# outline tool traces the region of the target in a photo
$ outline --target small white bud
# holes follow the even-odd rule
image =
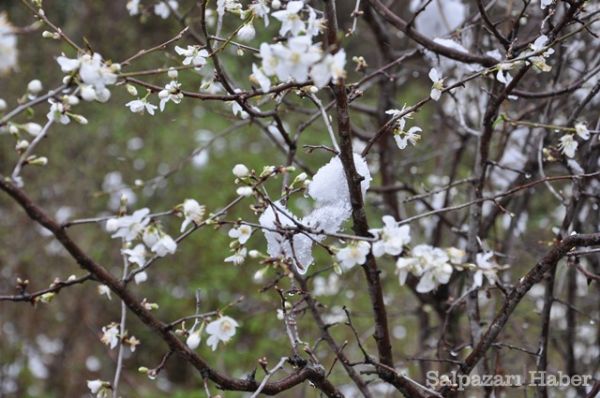
[[[190,334],[186,341],[186,345],[187,345],[189,349],[194,350],[198,347],[201,341],[201,337],[199,331],[195,331],[191,333]]]
[[[168,71],[168,77],[172,79],[177,79],[178,77],[178,71],[172,67],[170,67]]]
[[[28,133],[33,136],[35,136],[39,135],[42,130],[42,126],[36,123],[30,122],[28,123],[27,123],[22,126],[24,130]]]
[[[128,84],[127,83],[126,88],[129,94],[133,96],[137,96],[138,95],[138,91],[137,91],[136,87],[130,84]]]
[[[7,106],[7,104],[5,100],[0,98],[0,111],[2,111],[6,110]]]
[[[29,142],[26,140],[19,140],[16,145],[15,148],[18,152],[21,152],[26,150],[29,146]]]
[[[249,41],[253,39],[254,39],[256,32],[254,27],[252,23],[245,23],[240,29],[237,34],[237,38],[238,37],[240,41]]]
[[[273,0],[271,3],[271,7],[276,10],[278,10],[281,6],[281,2],[278,0]]]
[[[27,88],[28,93],[35,95],[39,94],[42,90],[43,86],[40,80],[36,79],[34,79],[28,83]]]
[[[74,95],[71,95],[67,97],[67,101],[69,105],[74,106],[79,104],[79,102],[80,102],[78,97]]]
[[[237,195],[245,197],[251,196],[253,194],[253,190],[251,187],[245,186],[243,187],[239,187],[236,191]]]
[[[235,176],[239,178],[243,178],[248,176],[250,172],[249,171],[249,170],[245,165],[241,164],[236,164],[233,169],[232,171]]]
[[[96,92],[92,86],[90,85],[82,85],[81,88],[80,94],[84,101],[88,101],[88,102],[96,100]]]
[[[83,116],[81,115],[73,114],[71,115],[70,115],[75,121],[83,125],[84,125],[88,124],[88,120]]]
[[[48,161],[47,157],[32,157],[28,159],[27,158],[28,164],[33,165],[43,166],[47,165]]]

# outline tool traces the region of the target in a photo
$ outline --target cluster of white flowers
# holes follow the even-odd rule
[[[412,113],[405,114],[405,106],[402,110],[396,109],[390,109],[386,111],[386,114],[391,115],[394,128],[393,132],[395,141],[399,149],[405,149],[409,143],[414,146],[420,139],[422,130],[419,126],[414,126],[405,131],[406,119],[412,118]],[[434,77],[441,79],[437,73]],[[430,95],[436,96],[432,89],[432,94]],[[434,90],[436,85],[434,84]],[[439,94],[441,96],[441,90]]]
[[[370,232],[377,240],[371,244],[365,241],[352,242],[347,246],[339,250],[335,257],[340,263],[342,270],[347,270],[357,265],[361,265],[365,263],[367,256],[372,249],[373,256],[380,257],[386,254],[393,256],[399,256],[403,251],[405,245],[409,243],[411,239],[409,226],[399,226],[398,223],[392,216],[387,215],[382,218],[384,225],[381,229],[371,229]]]
[[[453,259],[449,254],[448,251],[425,244],[421,244],[414,247],[407,256],[398,258],[396,266],[399,277],[400,284],[404,285],[409,273],[420,279],[416,289],[419,293],[426,293],[436,289],[439,285],[448,283],[452,274],[453,270],[451,263]]]
[[[117,74],[121,69],[120,64],[105,62],[99,53],[85,53],[76,58],[68,58],[64,54],[56,58],[63,72],[69,74],[68,81],[75,81],[79,86],[79,93],[82,99],[86,101],[94,101],[105,102],[110,99],[111,94],[107,87],[116,83],[117,79]]]
[[[371,229],[370,231],[378,240],[373,245],[373,252],[374,256],[379,257],[385,254],[396,256],[401,254],[405,245],[409,243],[411,239],[410,232],[410,228],[408,225],[402,226],[398,226],[398,222],[391,216],[387,215],[382,217],[384,227],[380,229]]]
[[[0,13],[0,75],[4,74],[17,67],[18,54],[17,43],[17,37],[14,33],[14,29],[12,25],[9,21],[6,13]]]
[[[559,146],[561,150],[567,157],[572,158],[574,157],[579,144],[575,137],[577,136],[584,141],[587,141],[590,137],[590,133],[588,129],[586,124],[582,122],[575,123],[575,134],[568,133],[562,136],[561,135]]]
[[[510,70],[523,63],[523,59],[532,64],[539,72],[548,72],[552,69],[551,66],[546,63],[546,58],[553,54],[554,50],[551,48],[546,49],[549,40],[546,35],[541,35],[529,46],[530,50],[525,52],[522,56],[515,60],[499,62],[495,67],[497,80],[507,86],[512,81],[512,77],[509,72]],[[500,59],[499,54],[496,58]]]
[[[228,316],[221,316],[207,325],[205,330],[209,336],[207,340],[207,345],[210,346],[214,352],[220,342],[227,343],[236,333],[236,328],[240,326],[234,319]],[[190,349],[195,350],[200,344],[203,327],[196,328],[197,324],[188,331],[188,336],[186,340],[186,344]]]
[[[302,83],[306,82],[310,76],[315,85],[320,88],[328,84],[332,79],[335,83],[338,79],[345,77],[345,71],[346,55],[343,48],[334,54],[324,54],[320,43],[313,43],[313,37],[319,34],[323,25],[323,20],[317,17],[317,13],[313,8],[304,5],[304,1],[291,1],[287,3],[286,8],[272,13],[273,17],[281,22],[279,33],[282,38],[289,34],[286,44],[280,43],[273,44],[261,43],[260,48],[261,68],[253,64],[251,80],[259,84],[264,93],[270,90],[271,84],[270,77],[276,76],[279,81],[284,82],[292,81]],[[261,13],[265,14],[265,7],[260,7]],[[303,13],[307,15],[306,22],[303,18]]]
[[[121,238],[129,247],[122,250],[122,254],[125,255],[130,263],[142,268],[145,263],[149,254],[147,248],[157,256],[161,257],[175,253],[177,246],[177,242],[169,235],[164,232],[160,225],[152,222],[149,209],[145,208],[136,211],[130,215],[125,215],[107,220],[106,225],[107,232],[112,233],[111,238]],[[193,199],[187,199],[178,207],[184,218],[181,228],[181,232],[185,231],[191,223],[197,225],[202,221],[206,208]],[[144,282],[147,278],[146,272],[139,272],[135,274],[135,281],[138,283]],[[132,242],[140,238],[142,242],[131,248]]]

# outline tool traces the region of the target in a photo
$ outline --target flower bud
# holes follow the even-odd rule
[[[43,166],[47,165],[48,161],[48,158],[46,157],[37,157],[33,156],[27,159],[27,163],[31,165]]]
[[[83,125],[84,125],[88,124],[88,120],[84,117],[85,116],[74,114],[69,115],[77,122]]]
[[[239,187],[236,191],[237,195],[245,197],[251,196],[253,194],[253,190],[251,187],[245,186],[243,187]]]
[[[42,126],[36,123],[30,122],[25,124],[22,127],[26,132],[33,136],[36,136],[40,134],[42,130]]]
[[[138,91],[137,91],[136,87],[130,84],[128,84],[127,83],[126,88],[129,94],[133,96],[137,96],[138,95]]]
[[[194,350],[198,347],[201,341],[200,331],[195,331],[191,333],[190,334],[186,340],[186,345],[187,345],[189,349]]]
[[[249,169],[243,164],[236,164],[233,169],[232,171],[235,176],[239,178],[243,178],[248,176],[250,172],[249,173]]]
[[[168,70],[168,77],[172,79],[177,79],[178,77],[178,71],[172,67],[171,66]]]
[[[29,146],[30,145],[28,141],[26,140],[19,140],[16,145],[15,147],[16,151],[20,153],[26,150]]]
[[[40,80],[37,79],[33,79],[35,80],[30,81],[27,86],[27,90],[29,94],[35,95],[39,94],[42,90],[43,86]]]
[[[5,100],[0,98],[0,112],[6,110],[7,106],[7,104]]]

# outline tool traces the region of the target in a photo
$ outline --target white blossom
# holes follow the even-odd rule
[[[411,239],[410,232],[410,228],[408,225],[402,226],[398,226],[398,222],[391,216],[387,215],[382,218],[384,226],[381,230],[375,229],[369,231],[379,239],[373,244],[373,254],[377,257],[387,254],[394,256],[400,255],[405,245],[409,243]]]
[[[118,344],[120,340],[119,331],[119,326],[115,323],[110,324],[110,325],[102,327],[103,334],[101,338],[102,343],[110,347],[110,349],[114,349]]]
[[[252,66],[252,73],[250,77],[250,80],[256,83],[260,86],[262,91],[265,93],[269,91],[271,87],[271,81],[262,71],[262,70],[253,63]]]
[[[151,251],[155,253],[157,256],[162,257],[166,256],[166,255],[175,253],[177,248],[177,244],[168,234],[163,234],[159,240],[151,247]]]
[[[251,236],[252,232],[252,228],[250,226],[246,225],[240,225],[239,227],[230,229],[227,235],[231,238],[237,239],[241,245],[245,244]]]
[[[139,243],[132,249],[123,249],[122,254],[127,256],[128,261],[132,264],[136,264],[141,267],[145,264],[147,255],[147,251],[144,244]]]
[[[323,87],[331,80],[335,83],[340,79],[345,77],[346,52],[342,49],[333,55],[327,54],[323,60],[312,67],[310,74],[311,77],[316,86],[320,88]]]
[[[69,58],[62,54],[61,56],[57,57],[57,59],[56,60],[60,67],[62,72],[67,73],[73,72],[79,69],[81,63],[79,59],[75,59]]]
[[[87,386],[91,393],[97,397],[95,398],[108,398],[112,396],[112,393],[110,383],[108,382],[96,379],[96,380],[87,380]]]
[[[147,247],[151,247],[158,242],[162,235],[162,231],[155,225],[154,224],[147,226],[144,230],[142,235],[142,239],[144,243]]]
[[[421,137],[419,133],[423,131],[421,128],[416,126],[412,126],[407,132],[401,129],[396,130],[394,135],[394,139],[399,149],[405,149],[409,143],[415,146]],[[404,118],[399,120],[404,121]]]
[[[279,43],[271,46],[272,53],[277,58],[275,72],[280,81],[287,81],[292,80],[298,82],[305,82],[308,78],[309,72],[309,68],[321,58],[321,50],[319,46],[312,44],[312,38],[309,36],[297,36],[289,39],[286,46]],[[268,74],[264,59],[263,60],[263,70]]]
[[[100,286],[99,284],[97,288],[99,296],[100,295],[106,295],[106,296],[110,301],[111,299],[111,291],[109,287],[107,285],[101,284]]]
[[[169,17],[171,13],[171,9],[176,10],[178,9],[178,2],[174,0],[168,0],[167,2],[163,1],[160,2],[154,5],[154,12],[155,14],[163,19],[167,19]]]
[[[444,250],[427,245],[422,244],[414,247],[411,251],[409,256],[399,258],[396,265],[401,285],[405,283],[408,274],[411,273],[420,279],[416,289],[420,293],[426,293],[435,289],[440,284],[447,284],[453,271],[452,267],[449,263],[449,258],[447,254]]]
[[[514,64],[515,63],[502,63],[498,64],[498,70],[496,76],[497,80],[505,85],[509,85],[512,80],[512,76],[507,71],[513,68]]]
[[[47,114],[47,119],[56,122],[66,125],[70,123],[70,117],[66,113],[65,105],[61,102],[57,102],[53,100],[49,100],[50,104],[50,108]]]
[[[266,28],[269,24],[269,12],[270,10],[267,4],[266,0],[257,0],[248,6],[248,9],[256,16],[263,19]]]
[[[185,49],[179,46],[175,46],[175,50],[179,55],[184,56],[183,65],[193,65],[197,67],[202,67],[207,63],[206,59],[209,55],[208,51],[197,46],[188,46]]]
[[[306,30],[306,34],[313,37],[318,35],[324,30],[325,26],[325,19],[321,18],[317,18],[317,14],[312,7],[308,7],[309,15],[307,22]]]
[[[428,76],[433,83],[432,88],[430,94],[430,98],[437,102],[440,98],[444,87],[444,79],[438,71],[433,67],[429,72]]]
[[[361,265],[366,262],[366,258],[370,250],[370,246],[368,242],[362,241],[357,241],[359,242],[349,244],[349,245],[339,250],[339,251],[336,255],[337,260],[339,261],[343,269],[349,269],[357,265]]]
[[[245,260],[247,254],[247,250],[245,247],[241,247],[243,248],[238,249],[234,254],[224,259],[224,262],[230,262],[234,264],[234,265],[238,265],[242,264]]]
[[[144,112],[148,112],[150,115],[154,115],[157,106],[150,103],[145,99],[139,99],[133,100],[127,103],[126,106],[129,107],[131,112],[143,114]]]
[[[492,252],[485,252],[481,253],[476,253],[476,261],[477,269],[474,275],[474,287],[481,287],[483,284],[483,276],[485,276],[490,284],[493,285],[498,281],[496,272],[497,264],[493,261],[492,261],[494,253]]]
[[[2,75],[17,67],[18,54],[17,43],[17,37],[15,34],[13,25],[9,21],[6,13],[2,12],[0,15],[0,75]]]
[[[590,136],[590,133],[588,129],[586,124],[582,122],[579,122],[575,124],[575,130],[577,135],[584,140],[588,140]]]
[[[126,5],[126,8],[130,16],[134,16],[139,14],[140,12],[139,8],[140,6],[140,0],[129,0]]]
[[[565,134],[560,138],[560,142],[559,147],[564,154],[572,159],[574,156],[579,144],[574,138],[573,134]]]
[[[114,232],[111,238],[121,238],[127,241],[132,241],[140,235],[150,220],[147,216],[150,212],[148,208],[143,208],[132,213],[134,214],[110,219],[107,221],[106,228],[107,232]]]
[[[178,81],[173,80],[166,85],[164,89],[160,91],[158,95],[160,99],[159,107],[162,113],[164,110],[166,103],[170,101],[176,104],[179,104],[183,98],[183,94],[180,89],[181,85]]]
[[[239,325],[235,320],[228,316],[224,316],[209,323],[206,328],[206,331],[209,335],[207,342],[208,346],[210,346],[213,351],[215,351],[219,342],[227,343],[236,333],[236,329]]]
[[[277,11],[272,13],[271,16],[281,21],[282,25],[279,31],[279,35],[284,36],[287,32],[291,32],[292,36],[296,36],[305,29],[305,25],[300,16],[299,13],[302,9],[304,5],[303,1],[291,1],[287,3],[286,9]]]
[[[199,204],[196,200],[192,199],[186,199],[183,204],[183,210],[184,220],[181,226],[180,232],[182,232],[192,223],[198,225],[201,223],[205,213],[205,207]]]

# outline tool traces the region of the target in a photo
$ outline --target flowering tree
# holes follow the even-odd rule
[[[245,392],[249,395],[442,397],[463,396],[462,388],[449,375],[502,375],[534,370],[599,376],[598,282],[600,278],[598,95],[600,90],[598,46],[599,5],[581,0],[500,1],[414,0],[410,2],[265,0],[169,1],[131,0],[121,5],[135,31],[159,19],[173,22],[158,32],[162,40],[148,47],[126,42],[127,57],[99,50],[93,40],[71,33],[41,0],[23,0],[13,8],[28,12],[23,26],[12,25],[10,14],[0,14],[0,72],[8,76],[28,61],[16,53],[31,45],[23,38],[40,35],[54,53],[42,66],[61,73],[62,80],[32,80],[17,93],[4,90],[0,100],[2,216],[6,232],[15,227],[26,237],[26,248],[44,248],[49,235],[72,271],[47,283],[36,270],[25,278],[13,264],[27,259],[7,232],[3,235],[1,301],[29,303],[49,314],[59,314],[63,300],[94,300],[100,312],[119,314],[104,324],[97,317],[93,335],[76,336],[88,345],[103,344],[110,360],[84,364],[96,377],[78,377],[76,390],[100,397],[132,396],[141,379],[165,380],[170,367],[190,367],[198,373],[192,389],[205,391],[207,397]],[[79,219],[67,208],[44,205],[59,184],[78,186],[60,177],[85,164],[59,160],[70,155],[46,148],[70,129],[85,132],[104,106],[141,121],[148,135],[180,107],[193,102],[226,127],[173,167],[159,168],[159,176],[135,175],[128,185],[118,171],[105,177],[103,188],[109,207],[78,206]],[[184,197],[170,195],[169,178],[180,173],[186,162],[206,163],[215,146],[252,131],[263,161],[251,167],[239,158],[226,158],[227,170],[214,181],[186,181]],[[159,298],[170,272],[207,275],[222,269],[234,270],[238,281],[218,287],[181,281],[179,298],[195,306],[165,305]],[[33,376],[48,377],[43,357],[30,345],[14,362],[0,363],[0,395],[19,393],[19,364],[26,356]],[[235,357],[238,341],[251,333],[250,322],[258,335],[246,348],[254,364],[218,365],[227,351]],[[23,309],[1,303],[4,342],[18,341],[13,325]],[[571,396],[597,396],[600,384],[589,379],[585,386],[563,386]],[[494,397],[505,393],[502,387],[488,385],[470,390]],[[201,233],[207,243],[211,254],[195,251],[193,238]],[[86,145],[88,161],[98,167],[104,157]],[[540,383],[532,387],[541,398],[558,391]],[[66,347],[53,348],[37,338],[43,353],[57,355]],[[134,151],[143,145],[140,137],[129,137],[128,148]],[[262,352],[255,344],[273,339],[278,343]],[[245,289],[240,282],[251,274],[255,288]],[[177,260],[186,251],[193,254],[195,263]],[[177,157],[156,147],[155,157]],[[210,301],[203,292],[229,294]],[[41,236],[26,234],[36,223]],[[140,205],[139,191],[153,208]],[[36,256],[39,268],[48,250]],[[195,184],[203,195],[190,195]],[[118,147],[121,135],[110,137]],[[46,174],[55,167],[61,175]],[[209,196],[223,201],[209,204]]]

